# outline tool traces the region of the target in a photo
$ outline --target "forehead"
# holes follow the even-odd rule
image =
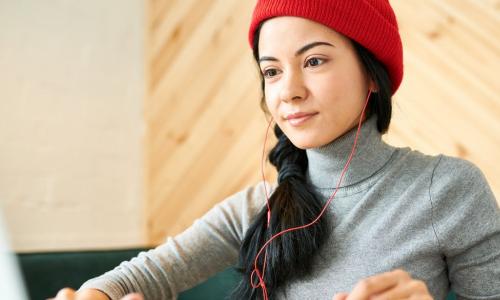
[[[265,21],[261,28],[259,38],[259,52],[262,53],[262,51],[285,50],[295,51],[298,45],[299,47],[308,42],[317,41],[327,41],[339,46],[347,42],[347,38],[334,30],[324,25],[304,18],[289,16],[278,16]]]

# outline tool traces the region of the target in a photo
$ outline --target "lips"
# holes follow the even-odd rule
[[[289,120],[293,119],[297,119],[316,114],[317,113],[308,113],[302,112],[298,112],[296,113],[292,113],[285,115],[285,119]]]
[[[290,114],[286,116],[286,118],[289,124],[295,127],[302,125],[304,123],[308,120],[315,116],[318,113],[306,113],[300,112],[298,113]]]

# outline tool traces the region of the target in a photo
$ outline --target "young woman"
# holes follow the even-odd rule
[[[410,149],[393,147],[382,141],[381,137],[388,129],[391,118],[391,97],[399,87],[403,76],[402,47],[395,15],[387,0],[259,0],[255,8],[248,38],[261,73],[264,109],[272,118],[278,142],[268,156],[279,173],[277,184],[261,182],[222,201],[184,232],[168,239],[166,243],[84,284],[77,293],[92,299],[119,299],[129,293],[140,292],[147,299],[169,299],[232,264],[242,273],[242,280],[232,293],[232,299],[444,299],[451,288],[459,299],[500,299],[500,210],[484,175],[473,163],[444,155],[429,156]],[[73,299],[74,292],[66,289],[55,299]],[[129,294],[128,299],[141,296]]]

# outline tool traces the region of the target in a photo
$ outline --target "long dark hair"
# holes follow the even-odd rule
[[[305,150],[295,147],[279,127],[275,125],[274,132],[278,140],[268,157],[271,164],[275,166],[278,172],[278,186],[270,197],[271,215],[270,227],[267,229],[267,206],[263,207],[247,231],[241,245],[238,264],[235,269],[243,275],[240,284],[232,291],[231,299],[261,299],[262,292],[260,288],[253,288],[250,282],[256,255],[267,240],[273,235],[286,229],[310,223],[319,215],[324,204],[320,196],[306,181],[306,173],[308,162]],[[288,232],[274,239],[268,246],[264,280],[269,298],[273,297],[277,289],[292,279],[303,277],[311,273],[312,260],[331,232],[327,218],[323,217],[314,224],[304,229]],[[377,127],[379,132],[383,134],[387,131],[390,123],[392,107],[391,100],[391,81],[385,68],[369,51],[359,44],[351,40],[357,53],[367,73],[376,83],[378,91],[370,95],[367,117],[373,114],[377,114]],[[253,43],[253,55],[258,67],[258,43],[262,22],[256,31]],[[260,106],[265,113],[270,114],[265,104],[264,85],[264,78],[259,70],[261,82],[262,96]],[[258,262],[259,270],[263,271],[264,256],[262,253]],[[253,280],[253,285],[259,285],[258,277],[254,273]]]

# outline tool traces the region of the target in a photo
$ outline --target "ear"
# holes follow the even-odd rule
[[[378,87],[374,80],[372,79],[370,79],[369,88],[373,93],[379,92],[378,91]]]

